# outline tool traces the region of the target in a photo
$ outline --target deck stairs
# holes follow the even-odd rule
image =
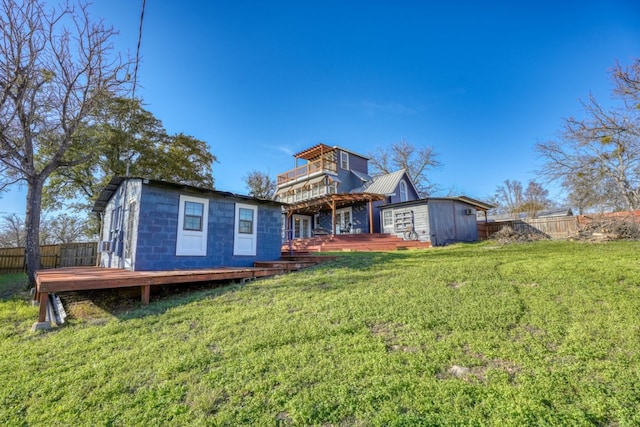
[[[282,252],[283,256],[291,253],[295,255],[310,254],[320,252],[363,251],[385,251],[400,250],[418,248],[427,248],[431,246],[430,242],[411,241],[405,240],[394,235],[386,234],[349,234],[345,235],[334,235],[320,236],[302,239],[295,239],[291,241],[291,246],[286,242],[282,247]]]
[[[281,259],[276,261],[258,261],[254,262],[254,267],[259,268],[270,268],[284,270],[288,272],[295,271],[314,266],[322,262],[333,260],[337,257],[333,256],[319,255],[308,254],[304,254],[289,255],[288,253],[282,255]]]

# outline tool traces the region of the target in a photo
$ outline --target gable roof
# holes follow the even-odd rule
[[[412,181],[404,169],[399,170],[385,175],[378,176],[373,178],[361,187],[352,190],[352,193],[359,193],[357,192],[368,193],[390,195],[396,192],[396,190],[400,182],[403,178],[408,184],[412,186],[416,194],[420,195]]]
[[[225,198],[233,198],[258,202],[266,204],[282,206],[284,204],[277,201],[265,199],[260,199],[255,197],[211,189],[198,187],[190,185],[139,177],[132,177],[114,176],[100,194],[94,204],[92,212],[100,213],[104,211],[108,203],[123,181],[129,180],[142,180],[143,184],[149,184],[157,186],[181,190],[185,190],[207,194]]]

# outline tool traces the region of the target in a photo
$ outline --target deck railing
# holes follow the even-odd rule
[[[337,162],[325,159],[321,159],[306,164],[286,172],[277,176],[277,184],[278,186],[286,184],[288,182],[294,181],[300,178],[306,177],[318,172],[337,172]]]

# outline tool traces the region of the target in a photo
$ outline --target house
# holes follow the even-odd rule
[[[394,234],[405,239],[427,241],[435,247],[457,242],[471,242],[478,241],[477,212],[490,210],[494,206],[463,196],[457,197],[429,198],[397,203],[388,204],[380,207],[381,215],[381,227],[383,233]]]
[[[252,197],[157,180],[115,176],[99,196],[93,208],[101,217],[100,248],[99,264],[103,267],[145,271],[252,266],[255,261],[272,261],[280,258],[282,217],[282,204],[275,201],[257,199]]]
[[[419,199],[419,194],[407,173],[403,170],[374,178],[369,175],[368,166],[368,158],[345,148],[319,144],[295,154],[295,168],[277,176],[276,199],[284,203],[285,227],[293,238],[306,238],[315,234],[364,233],[380,232],[379,209],[385,203],[401,202]]]

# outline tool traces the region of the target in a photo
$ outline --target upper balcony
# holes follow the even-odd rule
[[[323,172],[330,172],[337,173],[337,162],[323,157],[314,161],[310,161],[304,165],[295,168],[277,176],[277,185],[281,186],[299,179],[309,177],[315,174]]]

